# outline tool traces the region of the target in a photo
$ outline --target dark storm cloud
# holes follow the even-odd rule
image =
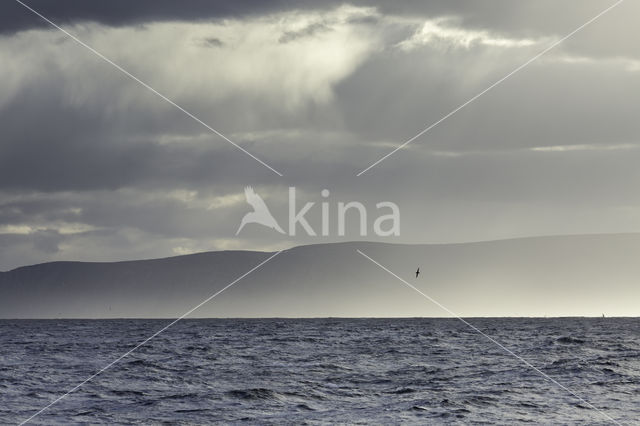
[[[85,21],[91,21],[110,26],[136,25],[160,21],[198,21],[251,16],[280,11],[292,7],[292,3],[285,0],[240,0],[229,2],[202,0],[139,0],[135,1],[121,0],[102,1],[64,0],[53,1],[45,0],[24,0],[26,4],[57,24],[66,24]],[[49,25],[19,4],[13,1],[4,1],[0,7],[0,33],[8,33],[31,28]],[[295,8],[306,8],[311,6],[313,1],[295,3]]]
[[[271,172],[158,97],[116,71],[109,65],[96,60],[91,53],[67,40],[53,44],[53,52],[49,51],[51,41],[46,32],[39,32],[30,44],[31,50],[13,49],[13,44],[30,37],[7,39],[4,52],[12,61],[5,80],[6,97],[0,98],[2,141],[0,145],[0,191],[28,190],[46,192],[115,189],[139,185],[158,187],[206,186],[214,182],[219,185],[228,182],[249,183],[264,179]],[[299,127],[308,120],[307,101],[337,77],[329,74],[329,83],[312,81],[311,85],[300,79],[302,88],[274,85],[273,79],[258,77],[252,88],[244,89],[247,79],[231,84],[210,79],[211,91],[229,87],[232,94],[221,101],[212,97],[199,86],[191,93],[178,90],[175,99],[227,134],[248,128]],[[237,142],[278,168],[288,161],[287,152],[277,153],[269,146],[263,146],[260,137],[247,140],[240,137]],[[150,65],[141,76],[147,80],[157,78],[171,90],[176,77],[173,73],[167,82],[162,81],[163,70]],[[294,96],[296,109],[286,105],[281,94]],[[157,62],[164,68],[167,64],[164,51],[159,50]],[[317,126],[324,127],[322,113],[312,118]],[[227,54],[234,49],[213,41],[215,45]],[[252,62],[252,57],[241,57],[237,68],[243,69],[244,61]],[[191,70],[198,72],[198,66],[184,68],[187,81]],[[281,67],[287,72],[292,68],[285,57]],[[261,75],[274,61],[267,57]],[[192,40],[203,40],[199,36],[186,41],[186,47],[192,47]],[[326,28],[312,26],[308,35]],[[221,78],[235,79],[234,73],[230,72]],[[207,57],[204,53],[195,57],[196,61]],[[179,141],[162,142],[175,136]],[[127,54],[127,48],[123,47],[117,52]],[[314,70],[315,74],[322,75],[323,70]],[[35,65],[41,61],[47,67]]]
[[[79,0],[59,0],[54,2],[46,0],[31,0],[24,3],[56,22],[67,23],[82,21],[92,21],[111,26],[133,25],[159,21],[177,20],[192,21],[223,18],[238,18],[288,10],[329,9],[346,2],[336,1],[325,2],[273,0],[262,1],[252,0],[240,0],[232,2],[225,2],[202,0],[186,0],[178,2],[171,0],[139,0],[134,2],[123,0],[114,0],[107,2],[98,2]],[[584,22],[591,16],[613,3],[600,0],[589,0],[561,3],[551,0],[536,1],[529,4],[507,0],[488,0],[480,2],[473,0],[435,0],[427,2],[417,1],[352,1],[347,3],[367,7],[377,7],[382,14],[416,17],[457,16],[463,19],[467,25],[478,28],[492,27],[503,31],[525,33],[567,30],[574,23]],[[0,32],[9,32],[24,29],[43,24],[20,4],[12,1],[5,1],[0,16]],[[370,18],[362,18],[371,22],[374,18]]]
[[[300,30],[296,31],[287,31],[280,37],[279,42],[282,43],[287,43],[303,37],[310,37],[316,34],[328,31],[331,29],[326,25],[322,23],[314,23]]]
[[[185,185],[207,185],[213,182],[218,184],[265,179],[272,172],[256,164],[254,160],[228,144],[212,136],[207,144],[198,147],[160,144],[153,140],[130,140],[127,135],[107,132],[97,136],[94,127],[83,133],[81,128],[56,129],[55,121],[30,126],[15,120],[16,126],[5,126],[4,130],[11,136],[10,143],[0,144],[0,190],[10,191],[31,190],[46,192],[100,190],[112,190],[129,186],[144,185],[151,188],[166,187],[181,187]],[[283,167],[283,159],[277,156],[268,160],[276,167]],[[255,152],[260,152],[250,143],[244,143],[245,148]],[[265,159],[267,154],[260,153]]]
[[[0,40],[2,58],[0,96],[0,269],[50,259],[108,260],[162,256],[209,249],[262,247],[315,242],[303,237],[293,242],[255,226],[236,238],[239,219],[249,210],[242,195],[243,186],[254,185],[283,226],[287,222],[287,186],[297,186],[300,202],[317,202],[310,217],[317,218],[321,189],[331,190],[331,202],[360,200],[373,210],[376,202],[390,199],[402,207],[403,241],[456,241],[554,233],[635,230],[640,201],[634,183],[640,180],[638,139],[640,99],[633,43],[627,40],[629,7],[603,19],[558,48],[361,177],[355,174],[484,88],[608,5],[600,2],[573,3],[574,8],[549,2],[391,2],[355,12],[329,4],[235,3],[231,6],[170,2],[113,3],[33,2],[34,7],[61,23],[96,21],[108,27],[89,24],[73,28],[79,36],[285,174],[282,179],[86,51],[53,31],[10,32],[35,25],[39,20],[21,7],[1,17],[5,34]],[[399,45],[417,33],[426,19],[440,18],[445,31],[433,42],[419,40],[407,50]],[[459,41],[468,31],[477,31],[473,37],[505,41],[511,47]],[[157,23],[166,20],[201,21],[226,17],[238,18],[221,24]],[[266,17],[267,13],[295,10],[289,14]],[[23,13],[26,24],[11,13]],[[517,45],[525,37],[532,43]]]
[[[210,47],[221,47],[225,44],[219,39],[214,37],[212,37],[204,40],[205,44],[209,46]]]
[[[112,104],[117,104],[117,99],[94,78],[90,82],[91,91],[97,90],[96,97],[75,106],[65,98],[68,93],[57,83],[64,78],[51,69],[43,79],[28,85],[1,110],[0,123],[2,130],[2,142],[0,146],[0,190],[22,190],[51,191],[115,189],[133,185],[152,183],[157,186],[191,184],[232,180],[239,177],[260,178],[271,172],[261,167],[252,167],[255,161],[215,135],[208,135],[205,142],[196,146],[185,144],[159,144],[160,136],[176,134],[197,135],[203,129],[180,112],[169,107],[158,112],[137,108],[133,112],[126,109],[114,111]],[[140,93],[141,97],[149,96],[142,88],[123,79],[115,83]],[[244,148],[254,151],[253,142],[246,142]],[[150,96],[152,103],[158,103],[164,107],[165,103]],[[274,158],[272,162],[277,165],[280,159]],[[111,70],[105,67],[106,75]]]
[[[615,2],[598,0],[586,0],[578,2],[561,2],[547,0],[527,2],[516,2],[509,0],[488,0],[480,2],[472,0],[437,0],[425,2],[415,1],[362,1],[357,0],[348,3],[361,7],[375,7],[381,14],[409,17],[413,19],[432,19],[438,17],[452,17],[458,19],[463,26],[470,29],[490,30],[499,34],[521,37],[551,36],[558,38],[567,34]],[[50,1],[46,0],[30,0],[27,4],[58,24],[68,24],[89,21],[111,26],[142,25],[147,23],[167,21],[200,21],[250,17],[290,10],[328,10],[345,3],[340,1],[316,2],[305,0],[293,2],[282,0],[259,1],[249,0],[226,2],[199,0],[190,0],[178,2],[171,0],[142,0],[134,2],[119,0],[104,2],[73,0]],[[564,43],[566,48],[580,54],[602,56],[623,56],[640,58],[640,47],[632,30],[635,26],[635,18],[640,12],[640,4],[636,2],[626,2],[612,11],[595,25],[582,31],[579,37],[573,37]],[[25,29],[45,27],[49,25],[16,2],[6,1],[0,7],[0,34],[8,34]],[[374,23],[379,19],[373,16],[359,16],[351,18],[351,22]],[[282,39],[287,40],[292,34],[285,34]]]

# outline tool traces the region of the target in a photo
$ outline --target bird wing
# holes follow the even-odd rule
[[[256,212],[259,211],[265,211],[269,212],[268,208],[261,197],[255,192],[251,186],[247,186],[245,189],[245,196],[248,204],[252,206]]]

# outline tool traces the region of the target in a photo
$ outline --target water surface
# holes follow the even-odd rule
[[[524,423],[607,424],[607,418],[546,379],[456,319],[211,319],[203,320],[183,320],[34,419],[35,424],[106,423],[156,423],[205,424],[212,423],[309,424],[334,422],[370,424],[410,423],[433,424]],[[622,318],[503,319],[468,319],[472,323],[619,422],[637,425],[640,418],[640,319]],[[171,320],[0,320],[0,424],[19,423],[165,325]]]

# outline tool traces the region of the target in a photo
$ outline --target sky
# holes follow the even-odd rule
[[[543,235],[640,232],[640,140],[640,31],[634,18],[640,15],[639,2],[624,2],[371,169],[358,173],[613,4],[612,0],[548,1],[398,1],[388,2],[182,1],[102,2],[29,0],[25,3],[283,175],[268,168],[14,1],[0,4],[0,270],[55,260],[115,260],[149,258],[225,249],[272,250],[307,243],[364,239],[403,243],[463,242]],[[288,222],[288,187],[296,187],[297,203],[316,202],[307,217],[316,229],[320,227],[320,202],[328,203],[332,234],[322,237],[284,235],[254,224],[235,235],[242,217],[251,210],[244,198],[244,187],[253,186],[282,226]],[[335,236],[337,202],[360,201],[367,209],[370,229],[380,201],[395,202],[401,211],[400,235],[391,237],[361,236],[352,216],[345,236]]]

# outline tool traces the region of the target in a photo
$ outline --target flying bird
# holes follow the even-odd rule
[[[419,268],[417,269],[415,275],[416,273],[416,279],[418,277],[420,273],[420,269]]]
[[[275,230],[282,234],[285,233],[276,221],[263,200],[249,185],[244,190],[247,203],[252,206],[254,211],[248,213],[243,217],[240,225],[236,233],[237,236],[242,228],[249,223],[257,223]]]

